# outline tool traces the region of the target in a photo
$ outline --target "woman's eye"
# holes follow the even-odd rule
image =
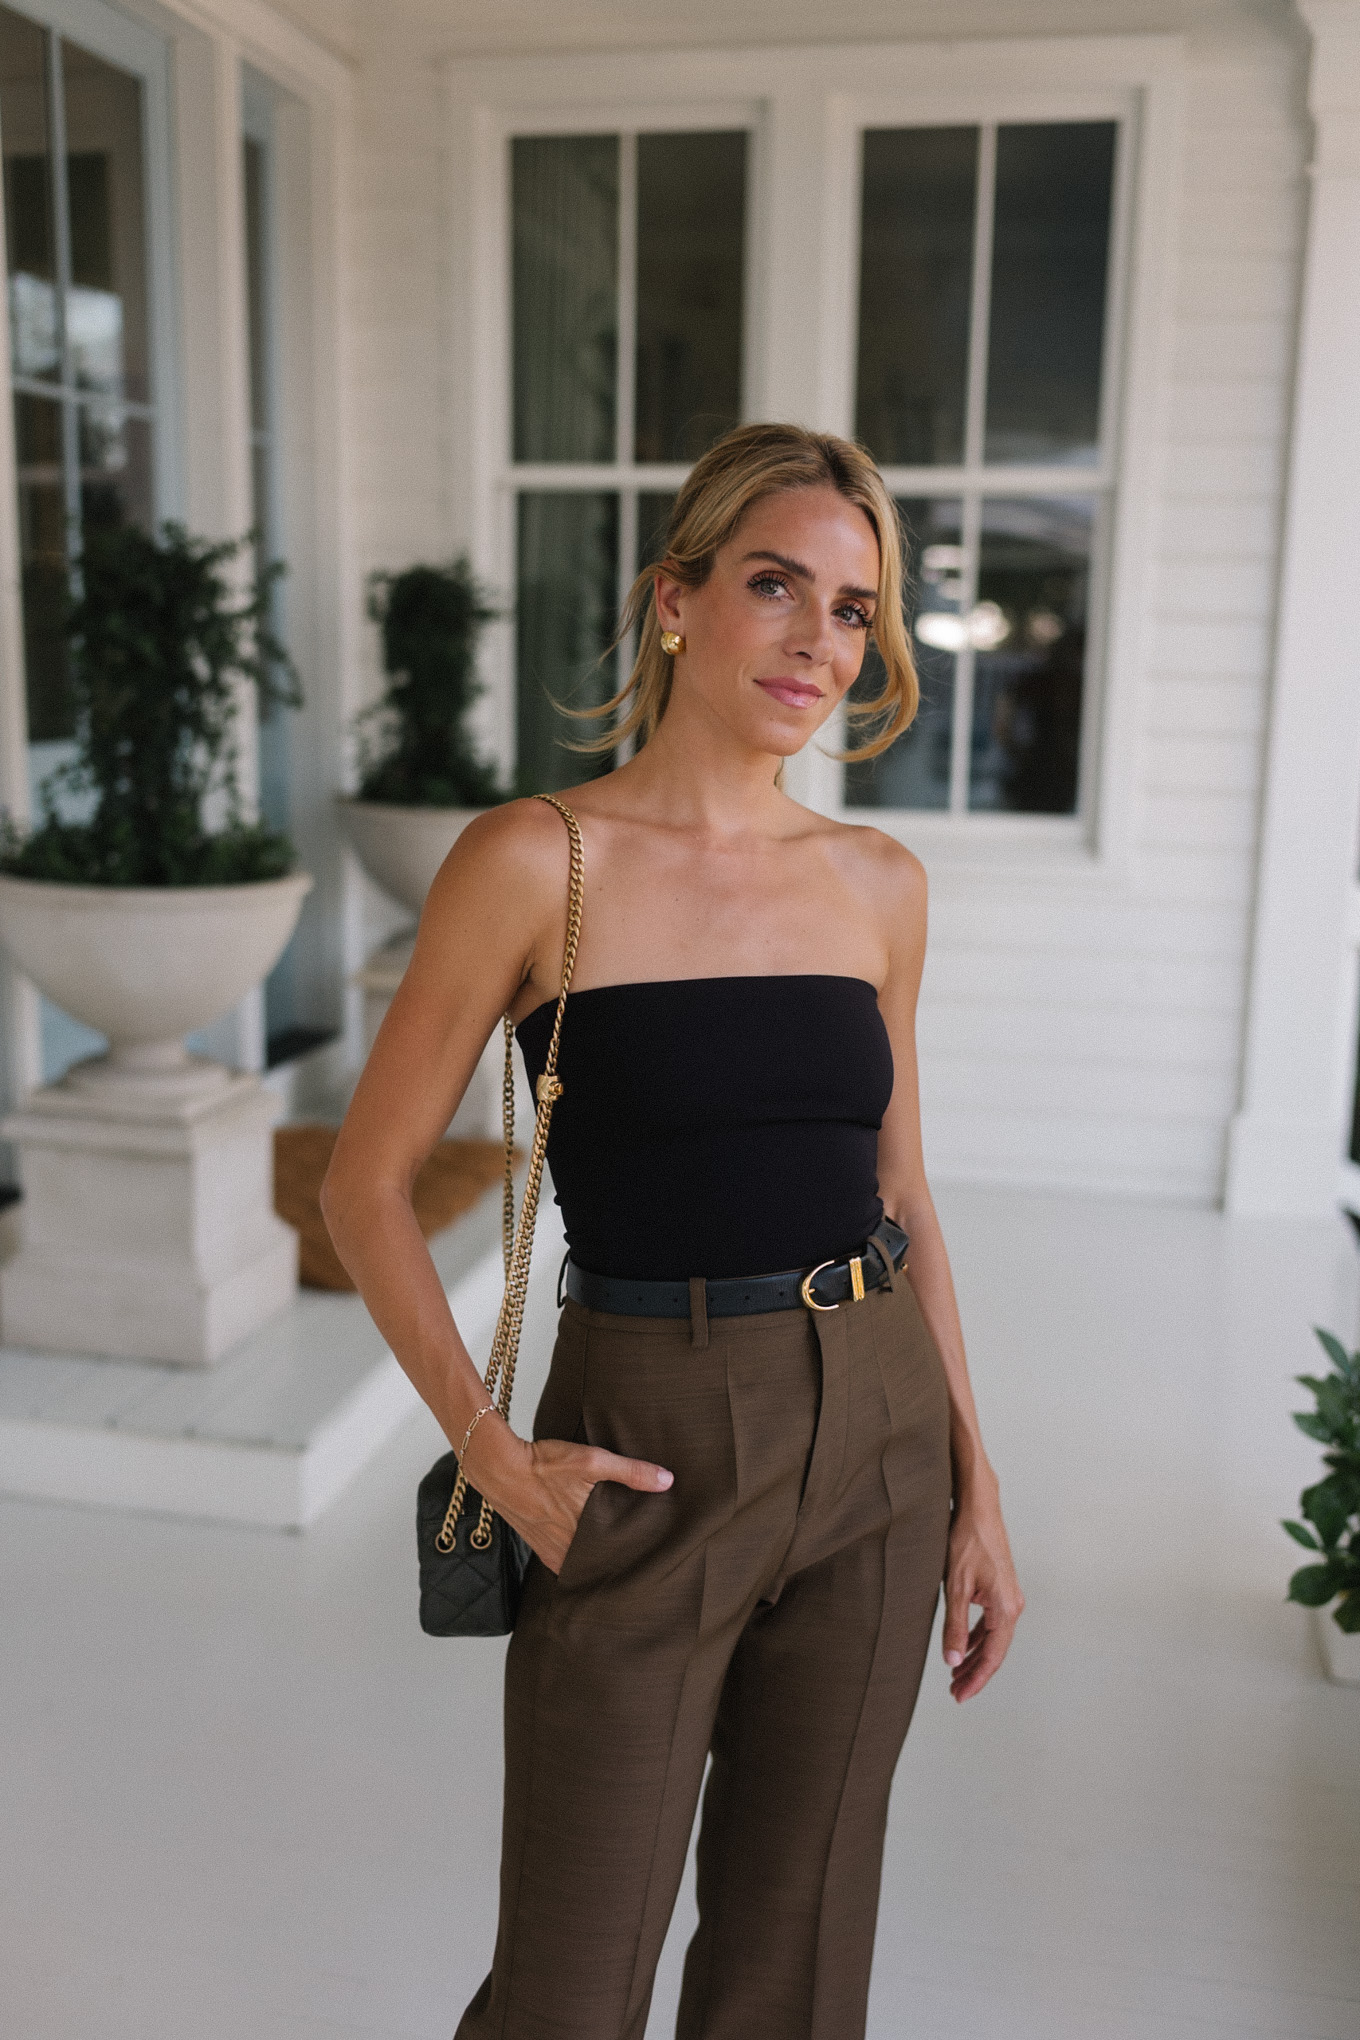
[[[867,631],[871,626],[871,620],[866,612],[857,605],[849,604],[844,606],[836,612],[841,619],[853,628]]]
[[[767,597],[779,595],[787,591],[787,584],[783,577],[775,573],[762,573],[754,576],[748,584],[752,591]]]

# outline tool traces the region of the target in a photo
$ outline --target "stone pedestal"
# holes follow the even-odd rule
[[[18,1150],[23,1191],[20,1250],[0,1274],[0,1331],[7,1346],[53,1352],[96,1354],[208,1367],[286,1306],[297,1291],[297,1238],[272,1211],[272,1130],[277,1104],[256,1079],[204,1064],[147,1082],[94,1063],[75,1070],[60,1084],[38,1091],[0,1126]]]

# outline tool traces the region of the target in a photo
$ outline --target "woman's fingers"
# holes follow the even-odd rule
[[[668,1489],[673,1483],[673,1473],[651,1462],[624,1457],[600,1448],[585,1448],[580,1474],[593,1485],[601,1481],[611,1481],[639,1491],[656,1491]]]
[[[951,1573],[946,1584],[946,1609],[942,1640],[942,1649],[946,1664],[953,1669],[961,1664],[969,1644],[969,1621],[973,1584],[971,1577],[962,1573]]]
[[[951,1678],[951,1697],[960,1702],[972,1697],[983,1689],[999,1667],[1005,1656],[1010,1643],[1010,1632],[998,1627],[989,1629],[985,1615],[974,1631],[970,1649]]]

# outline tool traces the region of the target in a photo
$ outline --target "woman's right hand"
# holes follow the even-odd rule
[[[641,1492],[662,1493],[673,1484],[673,1473],[650,1462],[624,1457],[600,1448],[559,1440],[523,1441],[497,1414],[482,1421],[468,1447],[467,1470],[470,1484],[488,1499],[493,1509],[524,1537],[544,1565],[555,1574],[561,1570],[592,1488],[601,1481],[612,1481]]]

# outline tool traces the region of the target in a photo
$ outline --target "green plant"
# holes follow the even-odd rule
[[[464,557],[444,566],[415,565],[397,574],[375,573],[369,581],[368,615],[380,626],[387,687],[380,701],[360,715],[360,799],[416,806],[478,806],[494,804],[510,796],[499,786],[495,770],[478,758],[465,727],[466,712],[481,691],[475,675],[475,650],[483,627],[498,614]]]
[[[1291,1578],[1288,1598],[1309,1607],[1323,1607],[1335,1599],[1334,1619],[1344,1632],[1360,1633],[1360,1352],[1349,1354],[1332,1334],[1315,1327],[1317,1337],[1333,1363],[1333,1371],[1323,1377],[1299,1376],[1297,1380],[1314,1394],[1316,1410],[1296,1413],[1293,1420],[1303,1433],[1323,1445],[1327,1478],[1302,1492],[1299,1506],[1306,1522],[1285,1521],[1282,1527],[1302,1546],[1321,1555],[1321,1561],[1299,1569]]]
[[[42,820],[26,835],[6,818],[0,849],[0,870],[16,875],[115,886],[222,884],[275,877],[290,869],[294,856],[288,837],[242,815],[235,736],[240,680],[253,684],[261,712],[301,703],[293,664],[269,625],[269,605],[282,564],[266,567],[243,592],[234,592],[225,570],[249,540],[214,542],[193,538],[179,525],[168,523],[157,537],[130,526],[91,533],[81,563],[82,591],[67,607],[76,756],[49,776],[41,788]]]

